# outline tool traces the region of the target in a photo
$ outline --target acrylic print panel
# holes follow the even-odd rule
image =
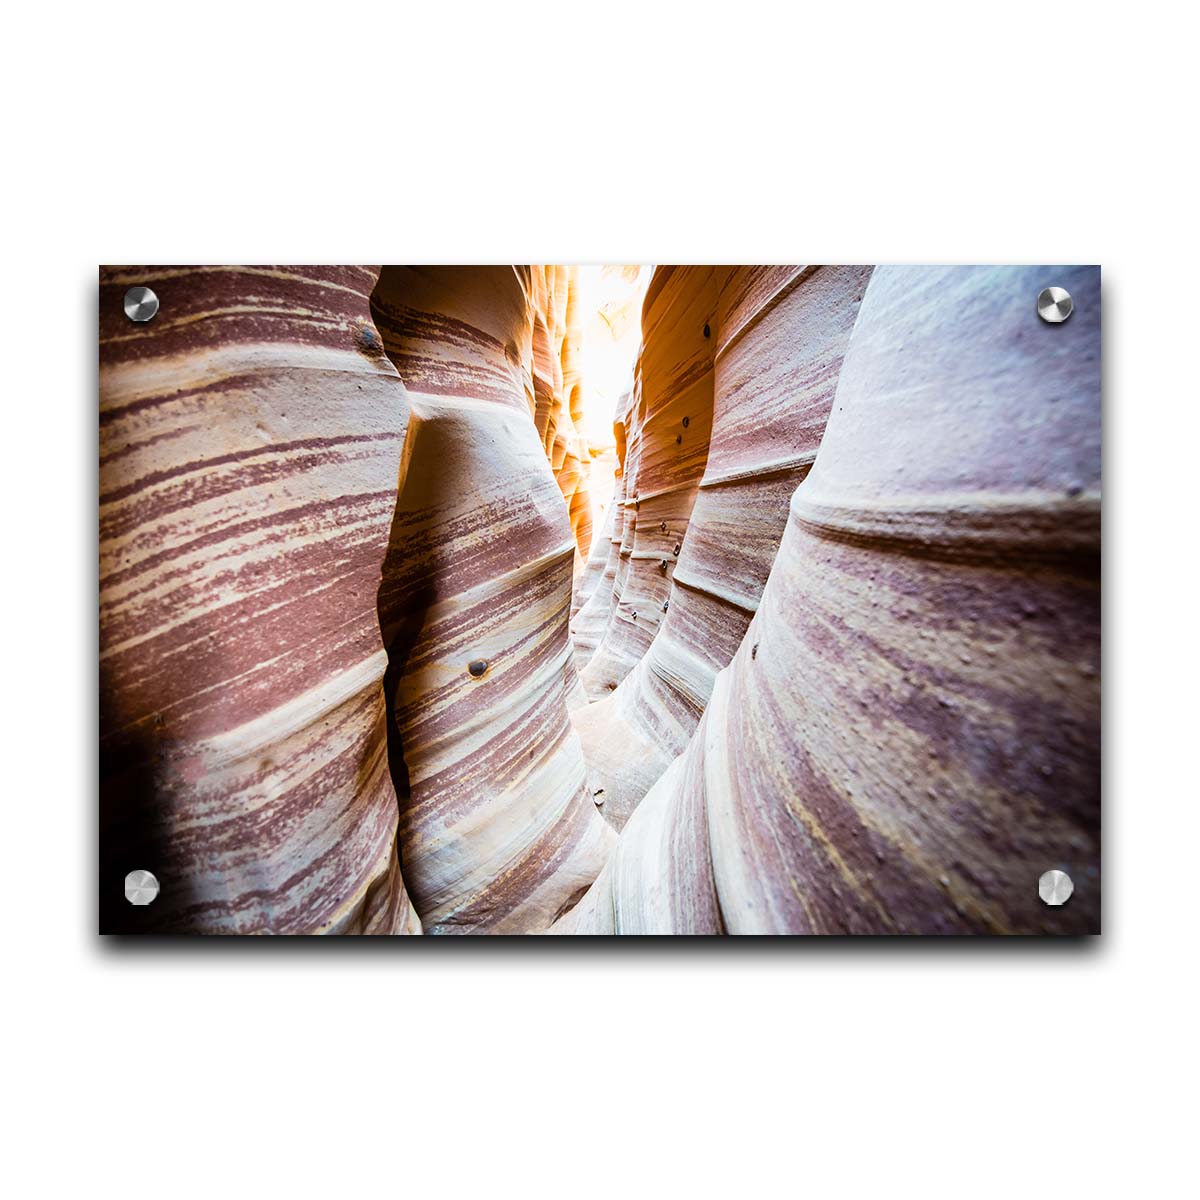
[[[1100,930],[1100,273],[1098,267],[691,266],[115,267],[100,270],[100,921],[102,931],[225,934],[1082,934]]]

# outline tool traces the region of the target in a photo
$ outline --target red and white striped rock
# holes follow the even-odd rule
[[[814,469],[793,496],[787,528],[756,614],[730,667],[721,673],[694,738],[634,811],[603,874],[555,932],[827,933],[1092,932],[1099,928],[1099,728],[1100,278],[1095,268],[884,268],[873,274],[848,349],[830,420]],[[1035,314],[1035,297],[1048,282],[1064,287],[1075,297],[1075,314],[1063,325],[1046,325]],[[1048,908],[1038,897],[1037,878],[1050,867],[1066,870],[1076,891],[1064,907]]]
[[[368,301],[377,268],[103,268],[100,281],[100,748],[102,929],[219,933],[420,932],[400,875],[396,852],[396,804],[386,756],[382,679],[385,663],[374,610],[407,414],[405,393],[371,320]],[[133,869],[151,870],[162,886],[156,902],[140,909],[125,904],[121,881]],[[150,286],[161,308],[149,324],[134,324],[123,314],[123,293],[134,284]]]
[[[567,624],[576,547],[565,503],[546,453],[551,440],[536,423],[554,416],[547,355],[554,323],[541,311],[546,289],[528,268],[388,268],[375,293],[375,312],[384,343],[409,391],[411,414],[380,607],[389,660],[388,692],[393,709],[392,758],[401,804],[400,838],[405,876],[427,932],[536,932],[546,928],[595,879],[615,839],[591,801],[578,739],[568,721],[567,699],[575,677]]]
[[[721,267],[658,267],[652,277],[643,305],[643,342],[630,405],[620,418],[625,431],[621,453],[625,480],[624,521],[612,606],[603,638],[581,675],[589,699],[598,700],[616,688],[644,655],[659,628],[677,560],[675,547],[682,546],[706,460],[712,418],[714,326]]]
[[[612,695],[575,714],[593,790],[604,789],[604,816],[618,829],[673,759],[684,750],[708,702],[718,672],[730,662],[753,615],[785,527],[791,495],[811,467],[829,413],[846,346],[870,272],[868,267],[741,267],[720,272],[717,311],[710,328],[715,348],[712,428],[705,465],[684,537],[666,546],[663,532],[639,523],[639,542],[668,564],[669,606],[647,651]]]

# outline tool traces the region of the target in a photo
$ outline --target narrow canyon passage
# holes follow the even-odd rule
[[[587,888],[606,861],[615,837],[592,804],[581,750],[568,718],[568,699],[578,684],[567,628],[572,576],[591,540],[591,517],[580,443],[564,393],[575,349],[566,335],[571,273],[565,268],[388,268],[373,293],[373,310],[386,352],[404,381],[411,404],[395,512],[379,598],[380,625],[390,661],[386,688],[393,778],[400,803],[399,841],[407,886],[427,932],[526,932],[543,930]]]
[[[575,716],[594,775],[618,801],[619,845],[595,886],[555,928],[555,933],[910,933],[1084,931],[1098,924],[1099,728],[1099,272],[1057,271],[1089,311],[1066,339],[1028,319],[1038,268],[730,269],[715,304],[714,411],[705,468],[656,636],[629,668],[614,656],[603,671],[624,677],[613,694]],[[643,449],[627,453],[624,517],[603,650],[643,601],[662,525],[644,498],[661,492],[654,457],[671,443],[656,427],[657,394],[646,403],[647,351],[656,325],[648,318],[641,366],[642,403],[627,414],[626,443]],[[1091,885],[1076,907],[1046,909],[1029,883],[1044,862],[1062,862]],[[682,268],[696,290],[710,287],[704,269]]]
[[[649,933],[1081,932],[1097,927],[1099,907],[1099,271],[1054,267],[1078,309],[1061,327],[1039,322],[1029,303],[1050,268],[829,267],[475,267],[109,269],[101,288],[101,744],[102,872],[133,858],[173,882],[153,910],[106,909],[115,927],[204,932]],[[139,330],[105,314],[135,276],[162,296],[165,316]],[[1047,909],[1029,884],[1049,863],[1070,871],[1080,888],[1070,906]]]
[[[385,270],[376,297],[404,293],[405,303],[375,306],[386,348],[409,390],[442,397],[414,403],[392,546],[429,583],[426,658],[412,656],[392,703],[411,794],[401,796],[400,844],[409,888],[428,930],[584,932],[990,932],[1086,928],[1097,912],[1086,902],[1050,915],[1018,880],[1040,860],[1096,859],[1098,429],[1083,418],[1095,395],[1097,321],[1079,320],[1070,342],[1034,328],[1013,302],[1034,273],[853,267],[656,268],[642,304],[640,348],[616,416],[615,500],[593,546],[577,499],[588,478],[586,452],[570,449],[587,385],[564,327],[571,273],[537,269],[504,307],[479,271],[421,272],[423,284]],[[948,293],[978,320],[952,335],[932,300]],[[505,407],[508,434],[493,433],[483,401]],[[568,506],[530,508],[556,481]],[[410,345],[434,311],[441,341]],[[488,340],[447,341],[451,321]],[[1087,297],[1093,278],[1066,274],[1074,294]],[[426,450],[430,420],[449,431]],[[486,325],[501,307],[516,319]]]

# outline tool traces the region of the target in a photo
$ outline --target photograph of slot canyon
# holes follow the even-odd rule
[[[449,934],[1075,935],[1100,933],[1101,269],[1089,266],[493,266],[101,267],[99,282],[99,930],[117,934]]]

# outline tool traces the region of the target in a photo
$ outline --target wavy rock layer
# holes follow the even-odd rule
[[[707,458],[713,411],[713,334],[721,269],[709,267],[668,267],[655,270],[643,306],[643,342],[630,405],[620,420],[625,432],[619,444],[625,476],[624,519],[613,596],[605,634],[581,675],[588,699],[598,700],[616,688],[645,654],[662,622],[671,584]]]
[[[376,623],[375,596],[385,549],[407,412],[405,393],[371,320],[368,299],[378,271],[370,268],[159,268],[104,268],[100,282],[100,746],[102,929],[221,933],[420,932],[403,884],[396,854],[396,801],[387,765],[382,680],[385,664]],[[123,899],[123,876],[132,869],[153,870],[163,889],[153,905],[134,909]],[[162,309],[149,324],[135,326],[123,314],[123,292],[133,284],[153,287]]]
[[[603,523],[598,536],[593,537],[591,547],[583,570],[577,577],[572,595],[571,614],[572,620],[597,590],[603,577],[611,550],[612,536],[615,526],[615,514],[612,503],[620,468],[614,446],[593,455],[590,467],[590,496],[593,512],[601,512]]]
[[[616,443],[617,465],[605,529],[593,549],[593,557],[604,554],[604,562],[594,588],[581,594],[579,586],[573,589],[573,604],[576,597],[580,600],[570,624],[575,660],[582,684],[583,672],[605,636],[610,618],[620,593],[626,560],[622,558],[622,546],[627,517],[624,501],[626,478],[624,468],[626,445],[624,420],[633,395],[632,391],[622,397],[620,411],[613,427]],[[586,587],[586,574],[582,584]],[[600,694],[607,694],[607,687]]]
[[[791,501],[789,520],[759,606],[732,664],[720,674],[696,735],[636,809],[604,873],[555,932],[821,933],[1088,932],[1099,928],[1099,486],[1099,270],[1088,268],[878,268],[872,277],[847,352],[832,413],[816,464]],[[1063,326],[1039,322],[1033,300],[1048,281],[1069,289],[1077,310]],[[1041,904],[1036,880],[1054,866],[1074,877],[1076,894],[1060,909]]]
[[[590,456],[581,432],[583,413],[583,387],[579,369],[581,330],[577,266],[536,266],[528,269],[528,299],[532,320],[532,354],[530,362],[534,400],[534,421],[560,490],[568,506],[569,519],[577,550],[574,569],[581,570],[591,548],[592,520],[589,492]]]
[[[408,388],[411,413],[380,603],[380,620],[389,654],[392,759],[401,806],[400,833],[406,880],[428,932],[535,932],[545,929],[597,876],[615,839],[588,794],[582,753],[568,718],[568,697],[575,678],[567,627],[576,544],[547,450],[554,445],[553,339],[546,282],[535,268],[384,268],[373,306],[387,351]]]
[[[812,466],[830,409],[845,349],[871,269],[867,267],[746,267],[725,269],[719,278],[717,312],[710,329],[715,343],[712,428],[705,467],[674,571],[670,570],[669,606],[650,648],[611,696],[574,714],[583,744],[591,786],[605,797],[604,816],[618,829],[673,759],[684,750],[711,696],[717,672],[729,664],[754,614],[785,527],[791,495]],[[651,528],[641,536],[653,553],[657,533]],[[659,549],[671,560],[676,543]]]
[[[585,666],[590,653],[581,649],[576,633],[578,628],[575,618],[601,586],[609,559],[612,553],[613,535],[615,525],[616,507],[610,504],[599,536],[594,539],[584,570],[577,578],[572,597],[571,630],[573,636],[576,661]],[[595,649],[595,641],[590,649]]]

